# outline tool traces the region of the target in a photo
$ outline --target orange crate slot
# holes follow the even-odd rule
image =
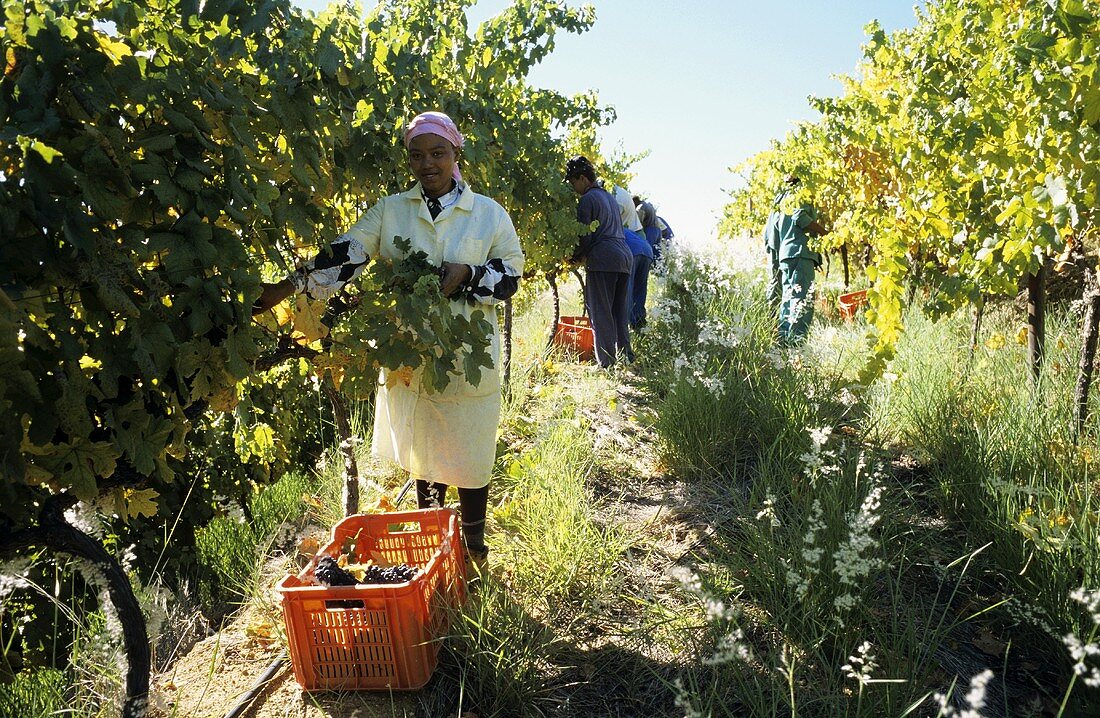
[[[332,587],[316,586],[310,580],[316,558],[299,575],[288,575],[278,583],[294,675],[302,690],[414,690],[426,684],[436,667],[440,643],[449,627],[450,610],[465,601],[465,565],[456,512],[448,508],[349,516],[333,526],[332,539],[317,555],[337,556],[345,540],[359,535],[357,562],[380,556],[392,564],[405,563],[420,569],[415,577],[406,583]]]
[[[852,292],[839,295],[838,300],[838,305],[840,316],[847,320],[855,319],[854,318],[858,310],[867,304],[867,290],[859,290],[861,291]]]
[[[594,340],[594,333],[589,319],[585,316],[562,316],[557,323],[554,336],[554,344],[567,350],[575,352],[582,361],[591,361],[595,359]]]

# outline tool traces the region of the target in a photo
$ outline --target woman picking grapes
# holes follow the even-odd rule
[[[426,112],[411,120],[404,133],[410,170],[417,181],[409,190],[382,198],[351,228],[332,242],[331,248],[281,282],[265,286],[255,311],[267,310],[295,292],[304,292],[326,301],[357,277],[372,256],[399,260],[405,253],[394,244],[394,237],[412,242],[408,252],[423,251],[431,263],[441,267],[441,289],[456,311],[469,319],[479,305],[493,305],[509,298],[516,292],[525,260],[517,233],[507,212],[494,200],[474,192],[463,179],[458,166],[464,139],[451,118],[440,112]],[[478,571],[484,567],[488,551],[484,538],[489,476],[494,462],[501,401],[500,352],[496,311],[485,312],[492,327],[492,364],[475,384],[461,377],[439,392],[429,393],[416,375],[410,383],[381,381],[378,388],[372,447],[373,454],[395,461],[415,479],[419,508],[442,505],[448,485],[457,487],[467,554]]]

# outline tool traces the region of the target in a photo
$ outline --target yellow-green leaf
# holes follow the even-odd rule
[[[30,148],[36,152],[48,163],[52,163],[56,157],[63,156],[61,152],[51,147],[40,141],[36,140],[30,144]]]
[[[159,494],[155,489],[123,489],[122,498],[122,510],[124,519],[138,518],[143,515],[150,518],[156,515],[159,509],[158,505],[155,500]]]
[[[133,55],[131,48],[123,42],[116,40],[98,32],[96,36],[101,50],[108,56],[114,65],[119,65],[124,57]]]
[[[318,301],[312,301],[304,295],[298,295],[293,320],[293,325],[296,337],[300,343],[308,344],[318,340],[328,335],[329,328],[320,321],[325,311],[325,303]]]

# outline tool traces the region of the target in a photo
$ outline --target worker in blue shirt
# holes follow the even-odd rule
[[[660,234],[662,241],[667,241],[672,240],[675,236],[671,227],[663,217],[658,216],[657,218],[658,224],[661,234]]]
[[[776,253],[781,275],[781,300],[778,318],[779,338],[781,342],[797,344],[805,340],[813,315],[812,287],[816,269],[822,265],[822,255],[810,248],[810,236],[819,237],[829,232],[819,223],[817,212],[811,203],[800,197],[794,196],[794,191],[800,184],[798,177],[790,176],[786,182],[793,211],[789,214],[782,212],[782,205],[786,204],[786,197],[779,198],[780,211],[775,223]]]
[[[609,368],[618,360],[632,362],[634,358],[629,338],[630,282],[633,269],[633,258],[624,238],[622,218],[617,202],[598,182],[592,162],[583,156],[576,156],[567,162],[565,181],[580,197],[577,210],[577,221],[587,227],[595,223],[595,229],[581,236],[571,261],[584,260],[586,272],[585,300],[593,330],[597,363],[602,367]]]
[[[654,206],[647,200],[637,195],[632,196],[642,227],[642,233],[653,249],[653,262],[659,260],[661,247],[662,233]]]

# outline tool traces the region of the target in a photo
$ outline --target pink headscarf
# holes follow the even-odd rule
[[[420,114],[408,123],[404,135],[404,142],[407,149],[412,139],[423,134],[435,134],[445,139],[458,149],[464,146],[464,138],[451,118],[442,112],[429,111]],[[456,181],[461,181],[462,177],[456,162],[452,175]]]

